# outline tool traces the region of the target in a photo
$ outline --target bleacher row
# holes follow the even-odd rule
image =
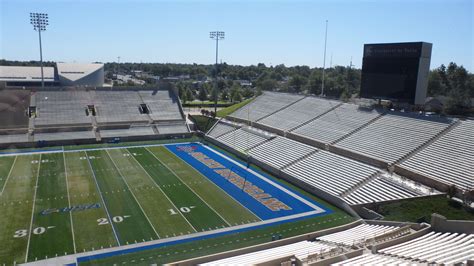
[[[92,114],[87,115],[86,110],[88,106],[93,106],[96,111],[95,119],[98,125],[132,123],[146,123],[150,121],[184,120],[179,108],[179,102],[172,92],[167,90],[143,91],[107,91],[93,90],[89,91],[81,90],[67,90],[63,91],[39,91],[33,94],[34,99],[37,107],[37,115],[35,119],[35,126],[50,127],[65,125],[78,125],[91,124],[91,118]],[[140,105],[146,105],[150,113],[141,113],[139,109]]]
[[[408,226],[406,231],[404,227],[362,223],[352,228],[318,237],[312,241],[304,241],[222,259],[208,262],[203,265],[291,265],[286,263],[292,261],[298,265],[311,265],[311,263],[318,263],[318,265],[327,265],[325,259],[334,261],[336,256],[343,260],[330,265],[463,265],[467,265],[468,260],[474,260],[474,234],[427,231],[422,235],[398,244],[392,244],[380,250],[370,250],[366,248],[376,244],[394,240],[416,232]],[[349,259],[344,259],[344,253],[362,249],[363,254]],[[375,242],[377,238],[380,242]]]
[[[80,140],[99,140],[106,138],[148,136],[152,138],[156,135],[190,133],[177,98],[171,90],[98,90],[68,89],[66,90],[50,90],[22,93],[6,90],[1,92],[0,99],[8,106],[21,105],[22,108],[16,108],[15,114],[25,119],[15,127],[10,124],[3,126],[3,123],[10,123],[8,119],[1,116],[0,125],[4,128],[13,128],[13,132],[0,132],[0,145],[4,146],[42,141]],[[36,107],[36,115],[29,119],[26,115],[28,106]],[[143,108],[148,109],[143,113]]]
[[[260,130],[225,120],[221,120],[208,132],[207,136],[225,145],[286,174],[313,187],[317,188],[335,196],[342,197],[348,204],[355,205],[381,201],[386,201],[426,195],[419,191],[405,187],[401,184],[381,176],[382,170],[355,160],[310,146],[288,138],[265,133]]]
[[[385,264],[408,265],[416,264],[437,265],[448,265],[461,264],[466,265],[468,260],[474,260],[474,234],[464,234],[444,232],[445,233],[433,231],[427,234],[409,241],[380,250],[377,254],[368,253],[333,265],[378,265]]]
[[[441,117],[427,117],[419,114],[363,108],[353,104],[342,103],[310,96],[296,95],[284,93],[266,92],[226,118],[231,121],[235,120],[239,122],[250,121],[254,127],[261,128],[294,139],[320,147],[330,146],[362,161],[369,162],[379,166],[384,165],[388,166],[396,165],[425,177],[433,179],[448,185],[455,185],[461,190],[474,188],[474,155],[472,151],[474,146],[474,122]]]

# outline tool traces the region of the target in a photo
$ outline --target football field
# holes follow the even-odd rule
[[[195,235],[201,233],[227,230],[310,215],[319,215],[329,212],[310,200],[271,181],[209,147],[194,143],[155,145],[136,147],[107,148],[67,151],[35,152],[0,156],[0,265],[29,262],[74,254],[126,246],[131,244],[144,243]]]

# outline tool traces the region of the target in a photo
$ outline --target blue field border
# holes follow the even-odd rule
[[[329,213],[323,212],[322,213],[314,214],[306,216],[285,220],[267,224],[253,226],[251,227],[239,229],[223,232],[190,238],[180,240],[176,240],[168,242],[149,245],[148,246],[138,247],[128,249],[109,252],[88,256],[80,257],[76,259],[76,262],[79,263],[95,260],[134,253],[162,247],[185,243],[199,240],[203,240],[216,237],[232,234],[245,232],[258,229],[281,224],[298,221],[315,217],[327,215]],[[71,265],[77,265],[75,264],[68,264]]]
[[[286,186],[278,183],[266,177],[270,181],[274,183],[273,184],[263,179],[261,175],[255,171],[251,172],[244,167],[239,166],[237,161],[232,161],[224,155],[219,153],[215,150],[202,145],[194,143],[195,144],[174,144],[166,145],[167,149],[181,159],[189,164],[209,180],[224,191],[235,200],[239,202],[262,220],[267,220],[280,217],[283,217],[315,210],[327,212],[326,208],[318,206],[311,200],[302,198],[298,193],[287,190]],[[269,194],[268,198],[276,199],[292,209],[286,210],[282,209],[278,210],[271,210],[263,203],[244,191],[239,187],[230,182],[215,171],[224,170],[231,170],[245,178],[246,182],[263,191],[261,193]],[[192,156],[189,152],[196,152],[204,155],[207,160],[211,160],[218,163],[212,168]],[[192,151],[184,151],[180,149],[181,147],[192,148]]]

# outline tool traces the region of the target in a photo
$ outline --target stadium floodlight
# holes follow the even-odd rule
[[[327,38],[328,20],[326,20],[325,40],[324,49],[324,56],[323,63],[322,78],[321,97],[324,96],[324,91],[325,73],[325,66],[326,54]]]
[[[216,116],[217,112],[217,108],[218,90],[218,86],[217,82],[218,74],[218,46],[219,40],[223,40],[225,37],[225,32],[221,31],[214,31],[210,32],[210,38],[216,41],[216,54],[215,73],[215,86],[213,95],[215,104],[214,107],[214,113]]]
[[[44,75],[43,68],[42,49],[41,32],[46,30],[46,26],[50,25],[49,24],[48,14],[44,13],[30,13],[30,22],[33,26],[35,31],[38,31],[39,37],[40,56],[41,74],[41,80],[42,88],[44,88]]]

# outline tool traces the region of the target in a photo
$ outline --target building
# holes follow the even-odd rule
[[[60,86],[65,87],[79,86],[84,87],[102,87],[104,84],[104,64],[85,64],[57,63],[55,67],[43,67],[44,81],[46,87],[56,87]],[[0,66],[0,88],[13,87],[41,87],[41,67],[31,66]]]

